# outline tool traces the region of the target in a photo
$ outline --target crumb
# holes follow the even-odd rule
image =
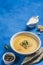
[[[7,51],[9,48],[9,46],[7,44],[4,46]]]
[[[43,26],[42,25],[38,25],[38,30],[41,32],[43,32]]]

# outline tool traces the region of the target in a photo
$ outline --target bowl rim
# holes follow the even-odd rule
[[[25,55],[29,55],[34,53],[40,49],[41,45],[41,41],[39,37],[37,36],[39,35],[34,34],[36,33],[25,31],[20,31],[22,32],[18,32],[13,35],[10,40],[10,45],[13,51],[17,52],[17,53]],[[34,35],[39,41],[39,43],[38,47],[35,51],[27,53],[23,53],[18,51],[14,48],[12,47],[11,43],[14,38],[18,35],[22,33],[24,33],[28,34],[26,33]]]

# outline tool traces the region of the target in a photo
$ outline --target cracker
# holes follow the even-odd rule
[[[43,32],[43,26],[42,25],[38,25],[38,30],[41,32]]]

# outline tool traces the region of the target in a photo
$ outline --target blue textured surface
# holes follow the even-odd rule
[[[0,65],[5,65],[2,60],[2,55],[6,52],[7,52],[4,47],[5,44],[8,44],[10,47],[10,40],[11,36],[17,32],[22,31],[29,31],[33,32],[37,34],[36,28],[32,30],[29,30],[26,25],[26,23],[30,17],[39,15],[39,19],[40,19],[38,24],[42,24],[43,26],[43,0],[0,0]],[[13,52],[13,51],[11,48],[10,51],[16,54],[16,56],[20,59],[16,60],[18,61],[13,64],[15,65],[21,65],[21,63],[25,56],[17,54],[18,53]],[[41,33],[41,37],[40,35],[41,40],[43,43],[43,33]],[[42,65],[43,63],[43,61],[42,61],[37,64],[33,64],[36,65]],[[43,44],[42,42],[42,46],[43,46]]]

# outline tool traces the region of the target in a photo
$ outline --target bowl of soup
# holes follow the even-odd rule
[[[39,37],[35,34],[31,32],[23,31],[21,32],[19,32],[13,35],[10,40],[10,45],[12,49],[16,52],[20,54],[28,55],[29,53],[29,55],[35,53],[38,49],[39,51],[39,49],[41,46],[41,41]]]

